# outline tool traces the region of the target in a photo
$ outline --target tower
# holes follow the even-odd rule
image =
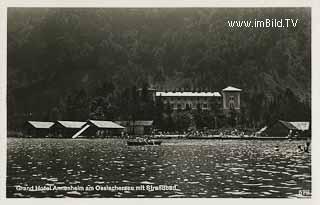
[[[155,102],[156,93],[156,89],[154,88],[140,88],[136,90],[138,91],[137,92],[139,97],[143,97],[146,98],[152,102]]]
[[[234,111],[238,113],[240,112],[240,94],[242,90],[241,89],[230,86],[228,86],[222,90],[223,102],[223,112],[227,115],[229,115],[231,111]]]

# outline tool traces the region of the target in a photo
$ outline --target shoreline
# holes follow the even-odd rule
[[[153,138],[153,139],[174,140],[240,140],[238,141],[247,140],[260,140],[264,141],[271,140],[294,141],[301,141],[311,139],[309,138],[291,138],[291,139],[287,137],[240,137],[236,136],[228,137],[206,136],[200,136],[202,137],[195,136],[183,137],[175,135],[174,136],[166,135],[165,136],[161,136]],[[127,140],[134,139],[132,138],[110,137],[104,137],[106,138],[98,137],[80,137],[76,139],[69,138],[65,137],[64,138],[58,137],[15,137],[7,136],[7,138],[24,139],[66,139],[75,140],[84,139],[91,140],[100,139],[111,140],[109,139]]]

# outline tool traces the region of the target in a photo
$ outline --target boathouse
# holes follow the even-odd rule
[[[52,122],[34,121],[27,121],[24,127],[24,130],[25,134],[30,136],[31,137],[49,137],[51,131],[50,128],[55,124]]]
[[[85,124],[90,126],[84,131],[84,135],[89,136],[102,137],[117,136],[121,135],[121,132],[124,131],[125,127],[111,121],[92,120],[90,120]]]
[[[261,135],[265,136],[274,137],[307,137],[310,132],[310,122],[303,121],[297,122],[291,122],[280,120],[279,120],[268,126],[261,132]]]
[[[137,121],[116,121],[116,123],[125,127],[125,131],[129,134],[138,135],[150,135],[152,134],[153,126],[153,120],[147,120],[143,121],[139,120]]]
[[[53,134],[56,136],[62,137],[69,138],[72,136],[83,127],[86,123],[87,122],[75,121],[57,121],[51,128]]]

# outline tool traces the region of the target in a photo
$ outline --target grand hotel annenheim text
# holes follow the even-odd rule
[[[285,19],[272,19],[266,18],[268,19],[264,19],[244,20],[228,20],[227,23],[228,27],[233,28],[294,28],[298,25],[299,19],[283,18]]]
[[[85,191],[86,188],[83,186],[17,186],[15,187],[17,191],[27,191],[31,192],[44,191]]]

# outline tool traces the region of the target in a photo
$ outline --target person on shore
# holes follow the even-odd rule
[[[307,141],[305,145],[306,146],[298,145],[299,152],[302,152],[309,153],[310,142]]]
[[[305,146],[305,152],[309,152],[310,142],[311,141],[307,140]]]
[[[303,150],[302,145],[298,145],[298,148],[299,152],[304,152],[304,148]]]

